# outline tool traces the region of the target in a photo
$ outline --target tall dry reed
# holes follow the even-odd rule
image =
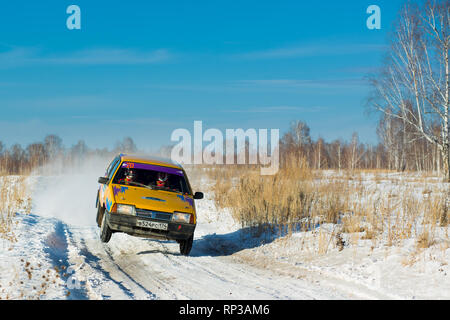
[[[244,227],[256,227],[257,231],[274,230],[309,230],[313,227],[325,223],[332,223],[339,227],[339,235],[346,233],[355,235],[355,239],[370,240],[375,244],[393,245],[400,244],[403,240],[415,238],[419,246],[433,245],[437,230],[448,225],[448,185],[440,183],[430,183],[428,177],[404,177],[396,173],[387,171],[367,172],[362,171],[344,172],[340,174],[309,169],[306,159],[291,158],[285,164],[274,176],[261,176],[258,169],[242,167],[238,169],[227,167],[216,168],[209,172],[209,178],[214,182],[213,189],[217,208],[230,208],[234,218]]]

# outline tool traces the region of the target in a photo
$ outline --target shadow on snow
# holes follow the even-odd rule
[[[189,257],[195,257],[210,256],[214,257],[219,256],[229,256],[246,249],[251,249],[266,244],[268,244],[279,238],[283,237],[289,234],[289,230],[287,226],[275,226],[267,224],[261,226],[247,227],[225,234],[209,234],[194,240],[192,249]],[[150,250],[139,252],[138,255],[160,253],[180,256],[180,252],[166,251],[159,249]],[[291,225],[291,232],[305,231],[304,225],[298,224]],[[319,223],[306,229],[307,232],[320,226]],[[158,241],[162,243],[173,243],[175,241],[153,240],[148,241]]]

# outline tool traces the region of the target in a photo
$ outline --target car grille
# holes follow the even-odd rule
[[[155,219],[169,221],[172,219],[172,213],[161,212],[157,211],[148,210],[140,209],[136,208],[136,215],[140,217],[143,217]]]

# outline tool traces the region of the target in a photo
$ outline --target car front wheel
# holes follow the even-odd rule
[[[105,243],[109,242],[110,239],[112,235],[112,231],[109,227],[106,220],[107,215],[105,214],[103,214],[102,222],[101,224],[100,235],[101,241]]]
[[[188,238],[189,239],[184,240],[180,240],[179,242],[180,246],[180,252],[181,254],[186,256],[189,255],[190,252],[192,248],[193,242],[193,235]]]
[[[96,220],[98,227],[101,227],[101,224],[103,219],[105,208],[103,208],[98,202],[97,211],[97,215]]]

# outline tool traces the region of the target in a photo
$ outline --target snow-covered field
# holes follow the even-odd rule
[[[324,225],[312,231],[295,233],[289,237],[252,238],[233,220],[228,209],[216,209],[212,194],[205,189],[205,199],[196,201],[198,222],[191,254],[187,257],[179,254],[178,244],[174,242],[143,239],[115,233],[108,245],[100,242],[98,228],[95,224],[95,206],[96,176],[91,174],[66,174],[50,177],[30,177],[27,182],[32,186],[33,201],[30,215],[19,208],[14,219],[15,242],[6,237],[0,238],[0,298],[7,299],[249,299],[450,299],[450,247],[445,241],[417,252],[414,240],[403,242],[401,246],[374,246],[371,240],[360,241],[341,250],[332,244],[324,253],[317,252],[318,241],[331,241],[329,235],[333,233],[333,225]]]

